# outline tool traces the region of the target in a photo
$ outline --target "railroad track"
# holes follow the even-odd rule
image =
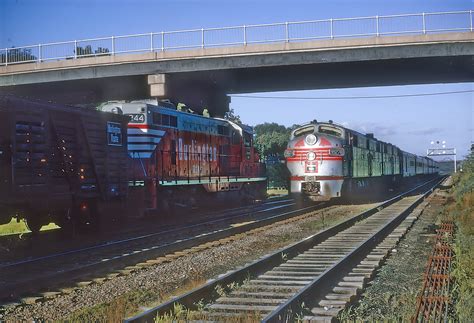
[[[263,207],[251,209],[234,210],[225,216],[213,220],[152,233],[136,237],[124,239],[39,257],[0,264],[0,299],[3,303],[17,300],[20,295],[36,293],[40,291],[63,287],[65,282],[70,283],[82,279],[89,279],[106,274],[122,273],[132,266],[148,260],[167,255],[210,242],[246,232],[250,230],[302,215],[312,211],[326,207],[328,202],[296,209],[293,200],[284,199],[276,201],[269,201]],[[36,295],[25,299],[35,299]]]
[[[220,208],[206,211],[202,209],[192,210],[192,216],[189,216],[182,210],[173,216],[163,216],[155,215],[142,218],[129,218],[119,224],[113,223],[99,232],[88,232],[86,230],[81,234],[76,234],[72,236],[58,229],[38,232],[36,235],[30,232],[0,235],[0,246],[14,246],[16,251],[20,250],[21,256],[16,252],[14,254],[4,253],[0,253],[0,264],[4,264],[16,261],[22,258],[38,258],[44,255],[64,252],[65,250],[80,249],[86,246],[98,245],[107,243],[111,241],[122,240],[139,236],[156,233],[157,229],[155,226],[159,220],[159,229],[162,231],[170,230],[179,226],[190,226],[205,221],[212,221],[229,218],[233,215],[241,215],[246,213],[264,211],[273,205],[277,208],[284,207],[283,204],[289,204],[294,201],[285,197],[281,197],[271,198],[261,203],[229,208]],[[48,250],[47,254],[43,250]]]
[[[359,215],[230,273],[223,276],[170,301],[127,320],[127,322],[153,322],[156,317],[169,315],[169,319],[178,319],[204,321],[243,320],[271,322],[293,321],[297,318],[313,321],[331,321],[357,294],[392,248],[408,229],[416,218],[416,214],[409,215],[441,181],[437,180],[425,183],[409,191],[399,195]],[[186,317],[173,317],[173,310],[183,306]]]

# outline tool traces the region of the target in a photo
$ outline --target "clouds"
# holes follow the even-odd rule
[[[398,134],[400,129],[399,126],[387,125],[383,125],[379,123],[373,122],[342,122],[341,124],[345,127],[355,130],[364,134],[367,133],[374,133],[375,138],[379,137],[381,138],[385,137],[389,137]]]
[[[280,100],[233,99],[231,105],[239,108],[235,110],[248,124],[255,124],[267,122],[275,122],[288,126],[292,124],[307,122],[314,119],[321,121],[332,120],[336,123],[365,134],[373,133],[376,138],[382,141],[394,144],[402,150],[423,155],[433,140],[445,140],[450,147],[456,147],[458,151],[458,157],[465,155],[471,147],[470,141],[474,139],[474,130],[473,97],[471,93],[459,95],[433,96],[410,98],[375,100],[355,100],[320,102],[305,101],[301,102],[288,102]],[[464,84],[448,84],[416,85],[370,88],[361,88],[307,91],[280,93],[278,95],[317,97],[335,95],[339,96],[384,95],[393,95],[415,93],[443,92],[472,89],[474,83]]]
[[[345,127],[355,130],[364,134],[367,133],[374,133],[374,136],[382,138],[397,135],[407,135],[424,136],[435,135],[443,133],[445,129],[438,127],[425,127],[421,128],[407,123],[400,123],[396,125],[391,124],[384,125],[374,122],[342,122],[341,124]]]
[[[428,128],[425,128],[413,130],[408,131],[407,134],[414,135],[428,135],[439,134],[445,131],[444,130],[444,129],[436,127],[432,127]]]

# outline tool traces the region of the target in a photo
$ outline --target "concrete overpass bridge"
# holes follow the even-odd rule
[[[228,94],[273,91],[433,83],[474,82],[474,39],[472,11],[438,13],[335,19],[313,21],[154,33],[29,46],[0,51],[0,92],[75,104],[97,102],[115,99],[133,99],[151,96],[185,103],[196,108],[207,106],[216,114],[221,114],[228,109]]]

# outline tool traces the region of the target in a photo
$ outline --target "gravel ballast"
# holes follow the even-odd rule
[[[273,226],[257,234],[246,235],[241,238],[219,246],[187,254],[168,262],[150,266],[100,282],[95,282],[76,289],[70,289],[67,294],[60,294],[50,299],[29,305],[13,306],[0,309],[0,320],[14,321],[23,320],[52,320],[111,321],[120,320],[137,312],[144,309],[143,306],[150,307],[170,298],[193,288],[218,275],[257,259],[284,246],[299,240],[322,229],[355,215],[375,205],[373,204],[363,204],[359,205],[346,205],[334,206],[313,212],[312,216],[291,223]]]
[[[410,321],[415,312],[417,298],[423,282],[423,275],[429,255],[432,250],[436,226],[435,223],[445,202],[439,192],[430,199],[429,204],[407,234],[392,252],[385,265],[380,268],[375,278],[366,289],[357,303],[344,311],[339,317],[343,321],[368,322],[383,321]]]

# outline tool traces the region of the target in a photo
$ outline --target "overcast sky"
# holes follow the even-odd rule
[[[289,1],[273,0],[170,0],[164,1],[154,0],[0,0],[0,48],[96,37],[199,28],[332,18],[474,9],[472,0],[428,1],[423,0],[387,1],[293,0]],[[296,100],[233,98],[231,105],[246,123],[253,125],[264,122],[276,122],[287,126],[312,120],[332,120],[363,132],[373,132],[377,138],[396,144],[404,150],[424,155],[432,140],[446,140],[448,145],[458,148],[460,158],[467,154],[470,143],[474,138],[473,93],[437,96],[351,100]],[[261,95],[267,96],[328,97],[395,95],[470,90],[474,89],[474,83],[444,84],[291,92],[267,93]]]

